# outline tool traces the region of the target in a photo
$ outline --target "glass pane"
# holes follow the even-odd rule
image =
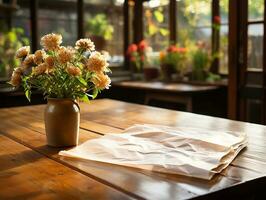
[[[200,0],[196,1],[192,0],[179,0],[181,1],[177,1],[177,31],[178,42],[182,46],[188,46],[189,44],[194,43],[200,40],[200,41],[204,41],[209,49],[211,46],[211,0]]]
[[[256,24],[254,25],[249,25],[248,28],[248,68],[258,68],[262,69],[263,63],[262,64],[263,58],[263,25],[261,24]]]
[[[251,20],[261,20],[263,19],[264,9],[264,0],[248,0],[248,19]]]
[[[85,31],[85,36],[90,38],[95,44],[97,50],[105,50],[109,52],[110,56],[110,66],[118,66],[122,65],[124,60],[123,53],[123,6],[124,0],[106,1],[91,1],[87,0],[85,6],[85,17],[84,21]]]
[[[0,78],[9,78],[14,68],[19,66],[20,62],[15,58],[15,54],[16,50],[22,46],[26,45],[30,45],[30,35],[31,31],[29,15],[29,9],[26,5],[22,4],[22,1],[18,1],[17,3],[22,7],[16,12],[12,13],[11,28],[13,29],[9,30],[7,28],[7,16],[5,12],[0,12]]]
[[[148,44],[152,47],[153,51],[160,51],[166,47],[168,45],[169,41],[169,0],[152,0],[144,3],[144,37]]]
[[[178,0],[177,3],[177,14],[178,26],[180,27],[188,28],[192,26],[194,27],[197,26],[210,26],[211,24],[211,0],[196,0],[198,1],[192,0]]]
[[[219,67],[219,72],[223,74],[228,74],[228,25],[222,25],[220,31],[220,52],[221,56],[219,61],[220,69]]]
[[[192,43],[196,43],[197,41],[201,41],[205,43],[207,48],[211,49],[211,39],[212,29],[211,27],[201,28],[195,28],[191,27],[190,29],[186,29],[182,28],[179,27],[178,32],[178,43],[182,46],[186,46]]]
[[[62,6],[62,1],[49,1],[49,6],[48,6],[44,8],[40,7],[39,10],[39,16],[38,20],[39,26],[39,35],[40,37],[51,32],[58,33],[62,34],[63,38],[63,45],[74,45],[74,44],[77,39],[77,19],[76,6],[76,2],[73,2],[65,0],[64,2],[67,9]]]
[[[222,21],[223,25],[224,23],[228,23],[229,11],[229,0],[220,0],[219,4],[220,8],[221,23]]]

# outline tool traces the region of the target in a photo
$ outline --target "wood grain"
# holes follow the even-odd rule
[[[43,112],[44,106],[33,106],[4,109],[0,109],[0,133],[50,159],[68,167],[84,175],[94,179],[116,190],[136,198],[153,199],[181,199],[195,197],[206,194],[260,177],[265,176],[266,172],[266,130],[264,126],[205,116],[150,107],[110,100],[104,99],[94,101],[90,104],[81,104],[81,119],[80,142],[81,142],[113,132],[120,133],[127,127],[137,123],[149,123],[176,126],[186,126],[225,131],[242,131],[247,132],[249,139],[249,145],[221,175],[216,175],[212,181],[206,181],[174,175],[170,175],[135,169],[90,161],[86,161],[66,158],[58,156],[59,149],[55,149],[45,146],[45,132],[43,122]]]
[[[130,199],[132,198],[90,178],[44,156],[0,134],[0,199],[16,199],[20,200],[23,199],[93,199],[96,197],[100,199]]]

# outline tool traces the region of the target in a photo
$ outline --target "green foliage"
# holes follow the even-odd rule
[[[163,13],[159,10],[155,10],[157,11],[154,11],[154,16],[157,21],[157,22],[162,23],[164,21],[164,17]]]
[[[169,35],[169,30],[166,28],[160,27],[159,25],[163,23],[164,23],[165,20],[163,12],[163,8],[161,7],[160,6],[157,10],[153,11],[147,10],[145,15],[146,17],[147,25],[145,33],[146,38],[147,37],[151,37],[159,33],[160,34],[163,36],[165,36]]]
[[[263,19],[264,9],[264,0],[249,0],[248,3],[248,11],[249,19]]]
[[[208,69],[210,64],[210,57],[208,53],[202,49],[198,48],[200,49],[198,49],[194,52],[192,57],[193,65],[193,70],[196,71],[203,71]]]
[[[15,56],[16,50],[24,45],[28,45],[29,43],[29,39],[24,36],[24,32],[23,29],[19,28],[14,28],[9,31],[3,30],[1,31],[3,31],[0,35],[0,76],[9,76],[14,67],[15,68],[18,67],[20,63],[19,61],[15,59]]]
[[[88,19],[86,25],[86,30],[87,30],[89,34],[97,36],[101,36],[102,37],[106,40],[111,40],[113,37],[114,28],[113,27],[108,21],[107,16],[104,14],[98,14],[93,17]]]

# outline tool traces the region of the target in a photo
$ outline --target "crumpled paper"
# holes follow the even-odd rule
[[[127,129],[121,134],[108,134],[99,138],[86,141],[85,143],[66,151],[60,151],[58,155],[109,163],[137,168],[172,174],[176,174],[205,179],[211,179],[215,173],[219,173],[230,164],[237,155],[247,144],[247,137],[245,133],[235,132],[230,132],[214,131],[196,128],[182,127],[170,127],[158,125],[144,124],[146,125],[135,125]]]

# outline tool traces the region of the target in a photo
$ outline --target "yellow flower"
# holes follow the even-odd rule
[[[104,89],[109,89],[111,81],[111,80],[108,76],[103,73],[101,73],[97,74],[95,77],[94,76],[92,80],[93,84],[97,87],[95,88]]]
[[[25,70],[26,70],[33,65],[34,65],[34,55],[33,54],[29,54],[24,60],[22,63],[22,69]]]
[[[108,64],[106,60],[106,57],[102,55],[98,52],[94,52],[94,54],[93,52],[87,61],[85,65],[85,67],[86,69],[97,73],[104,72],[108,66]]]
[[[45,51],[43,50],[37,50],[34,55],[34,63],[38,65],[42,63],[46,55]]]
[[[60,34],[56,34],[53,33],[49,34],[48,34],[42,37],[41,40],[40,44],[44,47],[44,49],[49,51],[49,50],[53,51],[58,50],[60,45],[62,42],[62,36]]]
[[[43,74],[47,71],[48,67],[46,63],[42,63],[40,64],[36,67],[34,67],[32,71],[34,75],[39,75]]]
[[[70,48],[71,47],[65,48],[67,47],[61,47],[58,53],[58,58],[60,63],[65,64],[70,61],[71,61],[72,57],[73,59],[74,53],[74,49]]]
[[[13,72],[11,77],[10,84],[16,87],[20,85],[22,80],[21,75],[22,77],[23,70],[20,68],[16,68]]]
[[[76,49],[81,50],[89,51],[93,51],[95,50],[95,46],[93,42],[89,39],[85,38],[87,39],[81,39],[76,42],[75,47]]]
[[[24,58],[28,55],[30,51],[30,47],[28,46],[24,46],[20,48],[19,48],[16,53],[16,58]]]
[[[68,66],[66,69],[67,73],[73,76],[77,76],[81,75],[81,70],[79,68],[72,65]]]
[[[54,67],[55,63],[55,58],[52,56],[47,56],[45,59],[45,63],[47,64],[49,69],[52,69]]]

